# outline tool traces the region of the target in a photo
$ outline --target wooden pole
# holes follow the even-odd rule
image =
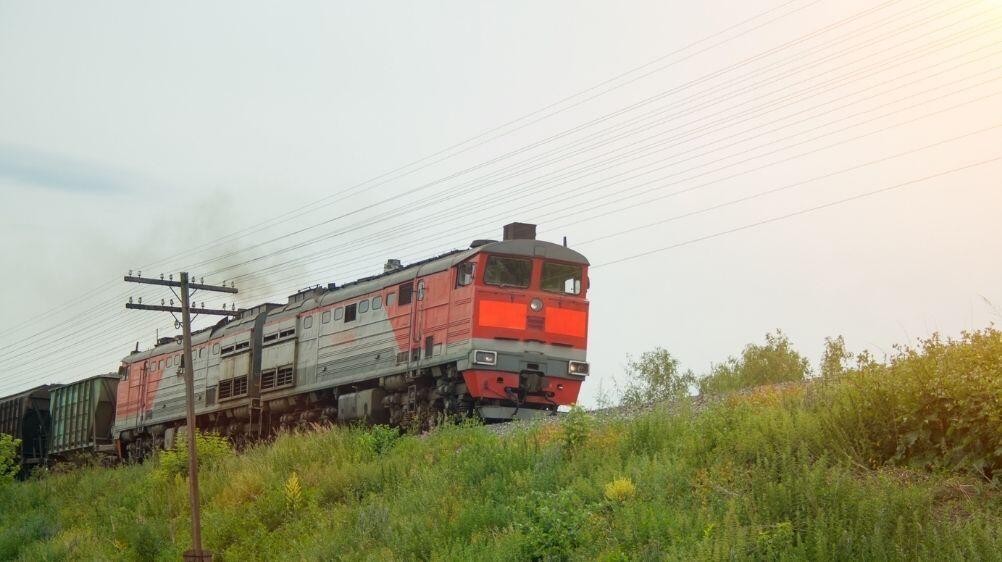
[[[194,370],[191,337],[188,272],[180,272],[180,294],[182,313],[184,368],[184,376],[186,391],[189,493],[191,508],[192,541],[194,554],[200,560],[202,553],[199,486],[198,475],[197,445],[196,440],[197,435],[194,392]]]

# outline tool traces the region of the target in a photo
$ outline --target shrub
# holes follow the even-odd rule
[[[399,438],[400,434],[398,429],[385,425],[374,425],[366,432],[366,441],[369,445],[374,453],[378,455],[390,450]]]
[[[19,471],[18,458],[18,453],[20,446],[20,441],[7,434],[0,434],[0,486],[13,480]]]
[[[794,350],[786,335],[782,331],[766,334],[766,345],[748,344],[739,358],[730,357],[725,363],[715,366],[709,375],[699,381],[700,394],[713,394],[733,391],[756,386],[786,382],[803,381],[809,373],[809,361]]]
[[[606,499],[612,502],[624,502],[633,498],[636,494],[636,487],[630,479],[622,477],[608,483],[604,488],[604,495]]]
[[[580,406],[574,405],[562,421],[561,428],[561,438],[564,445],[565,449],[572,452],[580,447],[586,441],[591,430],[592,422],[591,416]]]
[[[688,395],[690,386],[695,384],[695,377],[692,371],[680,372],[679,363],[667,350],[659,347],[642,354],[639,359],[627,358],[627,375],[629,380],[621,402],[628,405],[639,405],[676,399]]]
[[[887,365],[865,361],[844,377],[844,383],[834,387],[823,405],[823,412],[832,434],[839,434],[852,443],[863,460],[873,465],[888,463],[969,472],[1002,481],[1002,337],[998,329],[964,333],[960,340],[943,340],[936,335],[922,342],[915,348],[900,348]]]
[[[518,527],[525,536],[524,553],[530,560],[564,560],[569,559],[574,550],[586,539],[585,529],[590,512],[586,508],[572,492],[565,489],[558,492],[546,493],[535,491],[525,498],[524,502],[527,506],[527,520],[519,523]]]
[[[196,432],[196,447],[199,469],[211,467],[218,464],[224,459],[234,456],[234,449],[228,439],[217,434]],[[188,477],[188,451],[187,438],[186,434],[180,434],[177,439],[174,448],[159,452],[157,470],[154,476],[161,480],[167,480],[175,476]]]

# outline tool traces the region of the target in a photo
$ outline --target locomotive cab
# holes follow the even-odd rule
[[[589,371],[586,355],[588,316],[587,285],[587,260],[580,254],[563,246],[531,239],[516,239],[482,245],[476,255],[457,266],[457,287],[472,286],[472,348],[468,359],[459,365],[469,393],[479,404],[478,409],[483,417],[493,419],[530,416],[576,402],[582,383]]]

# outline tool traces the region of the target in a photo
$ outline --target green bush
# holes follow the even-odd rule
[[[373,425],[366,433],[366,440],[372,450],[376,455],[380,455],[392,448],[400,436],[400,431],[396,428],[385,425]]]
[[[18,455],[20,447],[20,441],[7,434],[0,434],[0,485],[13,481],[19,470],[18,459]]]
[[[917,347],[900,348],[886,365],[867,361],[843,375],[843,384],[832,387],[824,403],[824,413],[833,434],[842,435],[864,461],[872,465],[891,463],[916,467],[969,472],[999,481],[1002,476],[1002,332],[992,328],[963,334],[959,340],[944,340],[937,336],[921,341]]]
[[[794,350],[786,335],[781,330],[766,334],[766,345],[750,344],[745,347],[740,357],[731,357],[724,364],[715,365],[710,374],[699,381],[700,394],[716,394],[764,385],[805,380],[810,371],[808,360]]]
[[[591,430],[592,422],[592,418],[582,407],[575,405],[571,409],[562,420],[561,427],[561,436],[566,450],[572,452],[582,446],[587,439]]]
[[[527,507],[526,518],[517,525],[525,537],[523,553],[528,560],[568,560],[573,553],[587,538],[585,534],[589,512],[586,506],[569,490],[546,493],[535,491],[520,502]]]
[[[677,399],[688,395],[690,387],[697,382],[692,371],[680,372],[679,363],[667,350],[659,347],[652,351],[644,352],[638,359],[628,358],[627,371],[628,382],[623,395],[622,403],[635,406]]]
[[[186,434],[181,433],[178,437],[173,448],[159,452],[156,476],[161,480],[167,480],[179,476],[186,479],[188,472],[188,447]],[[207,468],[217,465],[223,460],[234,455],[233,446],[227,438],[213,433],[203,433],[199,431],[196,435],[196,447],[199,469]]]

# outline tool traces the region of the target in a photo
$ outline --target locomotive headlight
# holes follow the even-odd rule
[[[493,366],[497,364],[497,352],[493,351],[488,351],[476,350],[474,353],[474,363],[476,364]]]
[[[569,361],[568,366],[568,373],[576,375],[589,375],[589,364],[586,362],[573,361]]]
[[[530,303],[530,309],[535,312],[541,311],[543,307],[543,301],[538,298],[534,298]]]

